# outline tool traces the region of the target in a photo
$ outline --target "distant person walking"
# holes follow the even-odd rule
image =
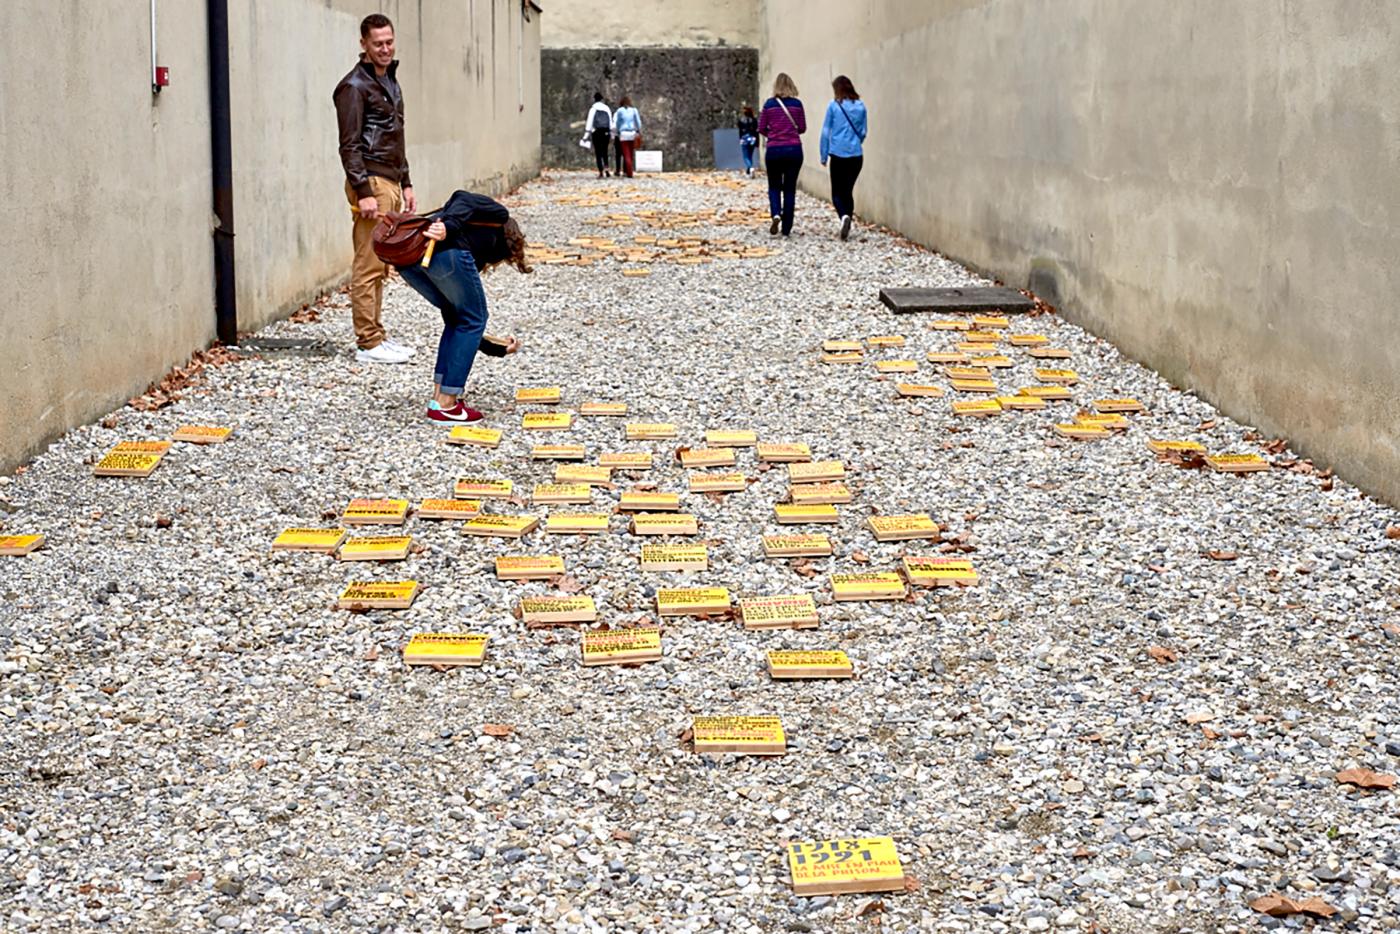
[[[746,169],[746,175],[752,178],[754,166],[754,157],[758,142],[758,120],[755,115],[752,107],[745,106],[742,113],[737,122],[737,127],[742,156]]]
[[[853,189],[863,167],[863,143],[868,133],[868,120],[866,107],[849,78],[840,74],[832,83],[834,98],[827,107],[821,135],[821,164],[826,167],[829,158],[832,201],[840,222],[839,237],[844,241],[848,239],[853,220],[854,209]]]
[[[595,92],[594,101],[586,117],[585,126],[590,136],[599,178],[607,177],[608,173],[608,151],[612,134],[612,111],[604,101],[601,92]]]
[[[783,236],[790,236],[794,218],[797,181],[803,162],[801,135],[806,129],[805,115],[796,85],[787,73],[779,73],[774,81],[773,94],[763,105],[758,121],[758,133],[766,139],[765,163],[767,172],[771,216],[770,235],[778,235],[780,227]]]
[[[388,267],[375,255],[370,237],[381,213],[417,209],[405,149],[403,97],[396,79],[395,38],[393,23],[383,14],[370,14],[360,24],[360,60],[338,84],[333,95],[339,130],[339,152],[346,178],[345,191],[353,212],[353,257],[350,293],[358,362],[395,364],[407,362],[416,351],[387,339],[381,321],[383,285]]]
[[[641,141],[642,131],[642,122],[638,109],[633,106],[629,96],[624,95],[620,100],[618,108],[614,116],[614,131],[622,147],[623,165],[626,177],[630,178],[634,177],[635,153]]]

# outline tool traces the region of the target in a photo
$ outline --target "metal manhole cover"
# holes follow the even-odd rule
[[[308,356],[328,356],[336,352],[326,339],[306,338],[253,337],[240,340],[238,347],[241,352],[269,355],[286,354]]]

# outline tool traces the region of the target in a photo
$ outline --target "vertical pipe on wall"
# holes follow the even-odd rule
[[[212,187],[213,206],[216,222],[213,232],[214,251],[216,337],[225,345],[237,344],[237,313],[235,284],[233,190],[231,140],[228,9],[227,0],[207,0],[207,29],[208,33]]]
[[[156,72],[158,63],[157,48],[157,0],[150,0],[150,79],[153,93],[159,94],[160,86],[157,81]]]

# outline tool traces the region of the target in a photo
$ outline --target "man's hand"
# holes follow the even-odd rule
[[[405,211],[409,213],[416,213],[416,198],[413,187],[404,187],[402,191],[405,207]]]
[[[362,219],[371,220],[378,218],[378,206],[377,199],[373,196],[359,198],[358,203],[359,215]]]
[[[436,241],[441,241],[445,239],[446,233],[445,224],[441,221],[435,221],[425,230],[424,235],[429,239]]]

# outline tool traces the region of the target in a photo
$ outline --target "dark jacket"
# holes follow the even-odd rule
[[[411,187],[405,143],[402,90],[396,80],[397,60],[391,62],[384,77],[376,75],[374,66],[363,58],[338,84],[333,95],[339,125],[339,152],[347,179],[359,197],[373,196],[369,176],[378,176],[397,183],[403,187]]]
[[[758,133],[758,121],[757,117],[743,116],[739,116],[737,123],[738,132],[741,138],[747,136],[756,137]]]
[[[475,259],[478,270],[507,258],[509,251],[502,228],[510,216],[507,208],[488,196],[457,190],[442,208],[430,215],[442,221],[446,229],[446,236],[437,249],[457,249],[469,251]]]

